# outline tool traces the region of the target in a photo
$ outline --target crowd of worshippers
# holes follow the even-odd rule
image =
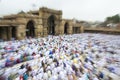
[[[84,33],[80,34],[65,35],[55,36],[50,36],[42,38],[36,38],[38,39],[32,38],[21,40],[10,41],[2,42],[0,44],[0,80],[112,80],[106,72],[111,73],[119,77],[120,75],[120,36],[118,35],[97,34],[87,33]]]

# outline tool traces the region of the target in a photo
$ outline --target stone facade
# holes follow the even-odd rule
[[[37,38],[42,37],[49,35],[60,35],[67,34],[80,33],[84,31],[83,27],[78,23],[75,23],[74,20],[70,19],[72,20],[66,19],[62,19],[62,11],[60,10],[55,10],[44,7],[41,8],[37,11],[30,11],[26,13],[23,12],[13,15],[4,16],[0,21],[0,39],[5,40],[11,40],[11,38],[14,38],[19,40],[23,39],[27,37],[33,37]]]

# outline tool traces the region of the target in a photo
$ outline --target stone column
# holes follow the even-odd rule
[[[64,33],[64,23],[65,25],[64,21],[61,21],[59,31],[60,29],[60,34],[63,35]]]
[[[7,27],[7,39],[10,40],[11,40],[12,36],[12,30],[11,32],[12,28],[10,27],[11,26]]]
[[[24,25],[20,25],[16,27],[16,36],[18,40],[24,39],[26,36],[26,26]]]
[[[72,34],[73,32],[72,28],[74,27],[71,25],[70,25],[68,29],[68,34]]]
[[[2,35],[1,36],[3,40],[7,40],[7,27],[5,27],[3,26],[1,31],[2,33]]]
[[[80,31],[82,33],[84,33],[84,28],[85,27],[81,26]]]
[[[55,24],[55,35],[59,35],[60,30],[59,29],[60,26],[58,21],[56,21]]]
[[[44,19],[43,24],[43,36],[47,36],[48,34],[48,30],[47,27],[48,29],[47,21],[48,20]]]
[[[41,25],[37,25],[35,30],[36,34],[37,39],[38,38],[43,36],[43,26]]]

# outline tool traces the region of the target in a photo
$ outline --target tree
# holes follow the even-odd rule
[[[120,21],[120,16],[118,14],[112,17],[113,19],[113,23],[119,23]]]
[[[120,18],[119,14],[116,14],[116,15],[109,17],[107,17],[105,22],[110,23],[119,23],[120,22]]]

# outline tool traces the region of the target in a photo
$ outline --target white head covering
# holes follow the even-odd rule
[[[51,71],[49,69],[47,73],[49,78],[50,76],[51,78]]]
[[[43,74],[43,79],[46,80],[48,80],[48,74],[46,73]]]

